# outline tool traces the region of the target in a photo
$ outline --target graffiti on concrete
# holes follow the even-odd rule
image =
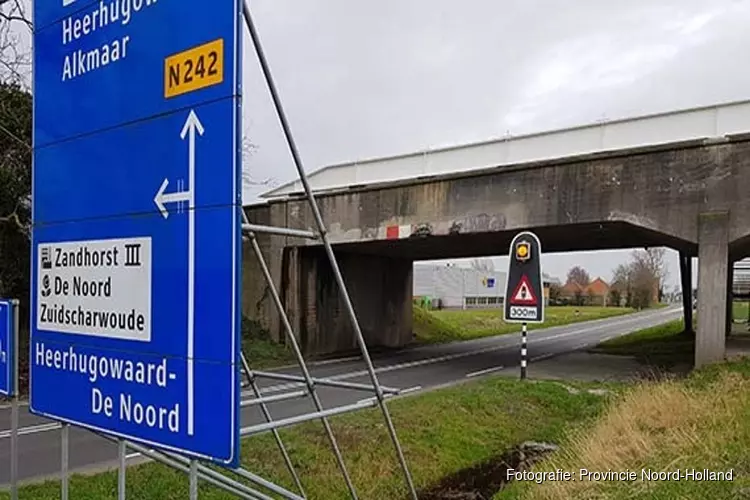
[[[505,230],[507,221],[504,215],[491,215],[483,213],[475,215],[468,216],[458,220],[454,221],[449,230],[449,234],[470,233],[483,232],[500,231]]]
[[[428,223],[420,223],[412,226],[412,230],[411,235],[413,237],[423,237],[428,236],[433,234],[433,230],[432,226]]]

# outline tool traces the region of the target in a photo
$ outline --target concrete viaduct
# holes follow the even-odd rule
[[[723,359],[731,309],[731,263],[750,254],[750,135],[738,131],[750,129],[750,105],[741,103],[577,128],[564,140],[567,145],[579,140],[577,147],[540,156],[532,146],[521,155],[522,143],[496,141],[473,146],[473,157],[489,156],[460,171],[333,187],[316,196],[368,345],[401,346],[412,340],[412,264],[416,260],[504,255],[515,232],[529,228],[539,235],[545,252],[666,246],[679,250],[686,317],[692,319],[690,258],[698,257],[698,320],[695,361],[697,366]],[[321,245],[317,241],[263,234],[257,236],[296,333],[307,352],[326,353],[355,348],[353,335]],[[265,282],[248,244],[243,248],[243,313],[260,321],[277,338],[284,337]],[[291,186],[283,198],[244,208],[252,223],[310,230],[315,226],[307,201]],[[555,134],[540,134],[521,139],[555,144]],[[640,130],[646,137],[655,126],[655,140],[638,136],[626,142],[628,130]],[[435,163],[457,161],[456,148],[449,148]],[[580,137],[594,138],[595,144],[582,145]],[[389,161],[409,162],[408,155]],[[691,119],[695,122],[692,131],[685,129]],[[515,154],[507,150],[516,145]]]

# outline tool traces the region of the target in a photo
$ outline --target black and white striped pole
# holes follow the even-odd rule
[[[521,338],[521,362],[520,360],[521,368],[521,374],[520,376],[521,380],[525,380],[527,376],[527,323],[522,323]]]

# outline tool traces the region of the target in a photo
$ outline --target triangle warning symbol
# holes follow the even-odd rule
[[[537,299],[526,275],[522,275],[521,279],[515,289],[510,299],[510,304],[520,305],[537,306]]]

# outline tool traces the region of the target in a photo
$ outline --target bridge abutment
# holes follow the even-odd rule
[[[352,254],[337,252],[337,260],[360,326],[368,346],[397,347],[410,343],[412,337],[412,260],[372,255]],[[306,352],[320,354],[346,351],[357,347],[353,327],[327,256],[321,247],[298,249],[298,275],[288,281],[293,287],[296,280],[298,292],[288,288],[287,297],[298,295],[299,329],[301,341]]]

